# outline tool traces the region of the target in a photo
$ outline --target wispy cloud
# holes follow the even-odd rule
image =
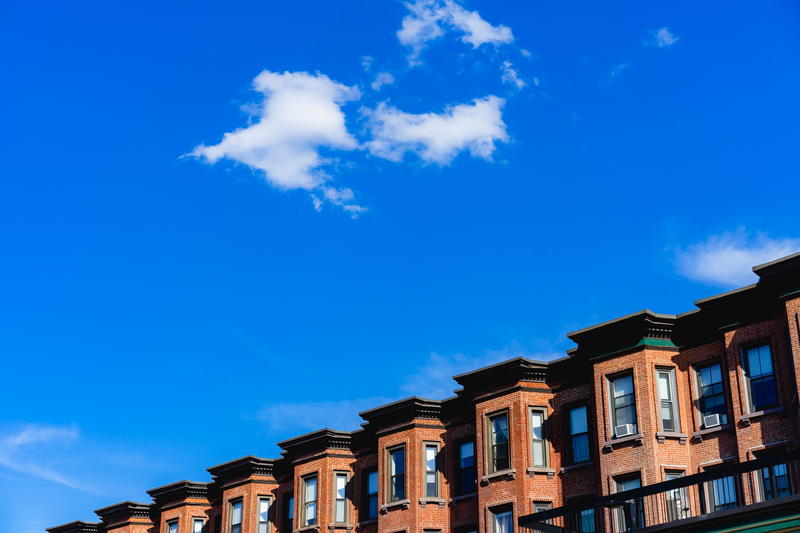
[[[646,43],[646,44],[660,48],[667,48],[673,46],[681,38],[674,34],[666,27],[661,28],[656,30],[652,30],[650,39]]]
[[[454,0],[417,0],[404,3],[409,12],[404,18],[397,36],[401,44],[412,49],[408,59],[410,65],[419,64],[419,56],[427,44],[443,36],[449,29],[461,33],[461,40],[475,48],[485,44],[497,46],[513,42],[514,38],[511,29],[503,25],[493,25],[483,19],[477,11],[469,11]]]
[[[382,87],[393,84],[395,81],[395,77],[391,73],[387,72],[379,72],[374,79],[370,85],[370,88],[374,91],[379,91]]]
[[[264,422],[269,429],[277,433],[284,433],[288,431],[312,431],[327,427],[342,430],[356,430],[363,421],[357,413],[392,401],[398,398],[378,396],[334,401],[282,402],[270,404],[264,407],[258,412],[257,417],[260,421]]]
[[[368,121],[373,139],[364,144],[372,154],[393,161],[401,161],[406,153],[414,153],[427,163],[446,165],[462,151],[468,151],[472,156],[490,160],[497,142],[508,142],[508,137],[501,110],[506,100],[495,96],[488,96],[466,104],[460,104],[448,107],[441,113],[410,114],[381,102],[375,110],[362,110]]]
[[[546,361],[559,357],[558,353],[540,353],[532,354],[524,350],[515,343],[497,350],[487,350],[477,355],[460,353],[446,354],[430,353],[424,361],[404,378],[394,394],[333,401],[281,402],[267,405],[258,412],[257,419],[263,422],[270,431],[280,434],[284,434],[316,430],[326,427],[343,430],[357,429],[363,421],[357,413],[409,396],[418,396],[438,400],[451,397],[458,384],[453,380],[453,376],[520,356]]]
[[[714,285],[729,287],[742,286],[753,282],[757,279],[751,267],[800,251],[800,238],[773,238],[762,232],[751,235],[744,227],[734,231],[711,236],[706,240],[678,250],[676,254],[676,262],[678,270],[685,277]]]
[[[77,426],[58,426],[35,424],[28,424],[18,430],[8,433],[0,438],[0,465],[13,471],[73,488],[90,492],[87,488],[67,476],[53,467],[50,463],[50,458],[54,450],[59,450],[79,439],[79,431]]]
[[[518,72],[510,61],[506,60],[501,64],[502,78],[503,83],[514,85],[519,91],[526,86],[526,82],[521,79]]]
[[[322,74],[312,74],[305,72],[291,72],[277,73],[266,70],[255,77],[253,88],[264,96],[259,105],[255,123],[224,134],[222,141],[214,145],[199,145],[189,154],[213,164],[224,158],[244,164],[260,172],[271,185],[281,190],[300,189],[311,191],[321,189],[316,198],[320,203],[326,200],[351,212],[362,212],[363,208],[352,203],[352,192],[348,189],[336,189],[324,184],[331,179],[323,168],[328,162],[320,154],[320,149],[355,150],[359,144],[347,130],[342,106],[349,101],[358,100],[361,96],[358,89],[334,81]],[[329,191],[340,191],[334,195],[340,202],[333,201]]]

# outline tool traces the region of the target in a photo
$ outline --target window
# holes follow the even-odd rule
[[[316,475],[311,475],[302,479],[303,490],[302,493],[302,511],[303,509],[302,520],[303,526],[315,525],[317,522],[317,506],[318,484],[318,480]]]
[[[567,517],[567,526],[573,531],[579,533],[596,533],[596,529],[595,509],[591,507],[584,509],[571,513]],[[566,501],[568,506],[584,506],[591,505],[595,498],[579,498]]]
[[[698,390],[698,405],[701,417],[702,428],[712,427],[727,423],[727,411],[721,367],[719,363],[709,365],[699,368],[696,371]]]
[[[587,411],[587,406],[583,405],[570,408],[568,411],[568,442],[569,458],[571,463],[578,463],[590,460],[589,449],[589,441]]]
[[[283,511],[284,523],[284,533],[291,533],[294,528],[294,498],[292,493],[288,493],[284,498],[284,507]]]
[[[760,495],[760,500],[764,501],[789,495],[791,494],[791,488],[789,476],[789,471],[786,463],[781,463],[768,466],[761,469],[757,472]],[[755,452],[756,458],[773,457],[786,452],[785,448],[779,447]]]
[[[745,376],[747,380],[751,411],[760,411],[778,404],[776,383],[770,346],[766,344],[750,348],[745,350],[744,364]]]
[[[657,368],[657,380],[659,400],[659,408],[661,423],[661,428],[663,432],[680,432],[680,427],[675,372],[675,368]]]
[[[399,446],[388,451],[388,502],[393,502],[405,499],[405,446]]]
[[[638,433],[634,384],[632,373],[614,378],[610,380],[611,406],[613,428],[615,437],[622,437]]]
[[[192,533],[205,533],[205,518],[193,518]]]
[[[615,492],[621,492],[634,489],[641,487],[641,478],[639,473],[636,473],[614,478],[615,482]],[[638,521],[637,528],[645,528],[643,499],[638,500],[631,500],[627,503],[634,503],[634,506],[638,512]],[[623,531],[627,530],[627,524],[624,509],[620,507],[616,509],[615,516],[617,527],[617,531]]]
[[[178,520],[173,520],[166,523],[166,533],[178,533]]]
[[[334,475],[334,523],[347,523],[346,491],[347,479],[347,474],[343,472],[336,472]]]
[[[457,463],[458,485],[456,489],[459,494],[468,494],[476,491],[476,469],[474,449],[474,441],[470,440],[458,443],[457,448],[458,457]]]
[[[530,413],[531,419],[531,456],[532,466],[537,467],[545,467],[549,465],[548,457],[548,453],[545,429],[546,411],[543,409],[532,409]]]
[[[714,512],[734,508],[738,506],[738,502],[736,486],[736,479],[732,476],[720,478],[707,482],[707,490],[709,502],[709,508]]]
[[[504,412],[489,417],[489,472],[495,472],[508,469],[510,465],[509,454],[509,436],[508,413]]]
[[[266,497],[258,497],[258,533],[268,533],[269,529],[269,511],[271,500]]]
[[[438,444],[430,443],[426,443],[424,447],[424,468],[425,490],[425,497],[439,497],[438,470],[438,456],[439,448]]]
[[[231,501],[229,506],[230,512],[230,516],[229,520],[230,524],[230,533],[241,533],[242,527],[242,500]]]
[[[491,517],[491,533],[513,533],[513,510],[510,504],[490,509]]]
[[[378,518],[378,509],[379,505],[378,498],[378,469],[372,469],[365,472],[363,480],[363,501],[361,509],[361,520],[370,520]]]
[[[674,521],[690,517],[690,504],[688,490],[685,486],[668,491],[666,495],[667,514],[669,521]],[[665,471],[665,478],[667,481],[680,478],[685,475],[685,471],[671,470]]]

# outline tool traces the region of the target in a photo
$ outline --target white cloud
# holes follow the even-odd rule
[[[623,63],[614,67],[609,74],[610,78],[615,78],[621,74],[631,66],[631,64],[629,63]]]
[[[401,161],[407,151],[415,153],[427,163],[446,165],[462,151],[468,151],[472,156],[490,160],[494,150],[496,141],[507,142],[508,137],[501,113],[505,100],[491,95],[468,104],[460,104],[448,107],[440,114],[434,113],[410,114],[381,102],[375,110],[363,110],[369,122],[372,139],[364,144],[372,154],[393,161]]]
[[[800,251],[800,239],[792,238],[772,238],[764,233],[758,233],[753,237],[745,229],[741,228],[734,232],[728,232],[709,237],[706,241],[694,244],[677,252],[676,260],[679,272],[687,278],[719,286],[736,287],[755,282],[757,278],[751,267]]]
[[[503,83],[514,85],[519,91],[526,86],[526,82],[521,79],[518,72],[510,61],[506,60],[501,65]],[[535,84],[538,85],[538,79],[535,79],[537,83]]]
[[[49,465],[47,458],[52,450],[60,449],[79,438],[79,429],[75,426],[54,426],[35,424],[28,424],[18,431],[7,434],[0,438],[0,466],[4,467],[13,471],[81,490],[88,490]]]
[[[322,187],[329,178],[322,168],[329,162],[320,156],[320,148],[351,150],[358,148],[357,140],[347,131],[342,107],[346,102],[360,99],[360,90],[339,83],[322,74],[312,74],[305,72],[291,72],[277,73],[264,70],[253,80],[254,89],[263,94],[263,101],[259,107],[255,123],[224,134],[221,142],[212,146],[201,145],[196,147],[190,155],[203,159],[212,164],[224,158],[239,162],[263,173],[264,178],[272,185],[282,190],[301,189],[311,191]]]
[[[370,86],[373,91],[378,91],[384,86],[394,84],[395,80],[394,76],[388,72],[379,72],[376,76]]]
[[[341,208],[355,218],[367,211],[368,209],[362,206],[352,203],[354,197],[354,193],[351,188],[343,187],[339,188],[325,185],[321,187],[322,197],[316,194],[311,195],[312,200],[315,210],[319,212],[326,201],[336,206]]]
[[[662,48],[666,48],[675,44],[679,39],[681,38],[671,32],[666,26],[657,30],[652,31],[652,37],[649,44]]]
[[[409,57],[409,64],[419,64],[419,55],[428,43],[441,37],[450,29],[462,32],[462,41],[476,48],[484,44],[498,45],[509,43],[514,40],[511,29],[503,25],[493,25],[483,19],[477,11],[469,11],[453,0],[418,0],[404,3],[410,12],[404,18],[400,29],[397,33],[399,41],[405,46],[410,47],[412,51]]]

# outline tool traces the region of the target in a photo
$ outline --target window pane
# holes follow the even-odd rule
[[[317,477],[310,477],[305,479],[305,502],[311,502],[317,499],[316,493],[317,489]]]
[[[167,528],[169,533],[177,533],[178,529],[178,522],[176,521],[168,523]]]
[[[240,524],[242,520],[242,503],[241,501],[235,502],[231,504],[231,524]]]
[[[405,470],[405,450],[402,448],[391,451],[390,457],[391,456],[390,464],[391,468],[391,475],[394,476],[399,474],[403,474]]]
[[[494,514],[494,533],[512,533],[512,511],[502,511]]]
[[[193,522],[193,533],[202,533],[203,531],[203,527],[205,523],[204,520],[200,519],[194,519]]]
[[[378,471],[372,471],[368,473],[367,481],[368,493],[371,494],[378,494]]]
[[[531,416],[532,418],[532,439],[542,440],[544,439],[543,430],[544,416],[543,412],[533,411]]]
[[[632,394],[634,393],[633,385],[633,381],[632,376],[629,375],[616,378],[613,382],[613,393],[615,398],[617,398]]]
[[[492,444],[508,443],[508,420],[506,415],[500,415],[495,417],[491,420],[492,430]]]
[[[658,374],[659,396],[661,400],[672,400],[671,395],[670,372],[661,371]]]
[[[589,441],[588,434],[574,436],[572,439],[572,459],[575,463],[587,461],[589,460]]]
[[[259,521],[264,522],[268,522],[268,514],[269,510],[270,500],[263,498],[259,500]]]
[[[346,512],[345,505],[345,501],[341,500],[337,500],[335,506],[335,516],[334,521],[338,523],[344,523],[345,521]]]
[[[460,464],[461,468],[465,468],[475,466],[474,453],[474,443],[470,441],[468,442],[460,443],[459,452],[460,458]]]
[[[336,474],[336,499],[345,499],[346,479],[346,475],[342,474]]]
[[[294,518],[294,500],[293,496],[288,498],[287,504],[288,508],[288,509],[287,515],[290,521]]]
[[[585,433],[588,432],[587,414],[587,410],[586,406],[571,408],[569,416],[570,424],[570,430],[571,434]]]

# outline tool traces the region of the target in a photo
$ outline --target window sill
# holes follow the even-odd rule
[[[370,519],[362,521],[361,521],[357,524],[359,528],[379,523],[377,518],[375,519]]]
[[[560,469],[560,473],[563,474],[575,469],[583,468],[584,467],[591,466],[594,464],[592,460],[588,460],[590,461],[585,461],[564,466]]]
[[[481,485],[487,485],[491,482],[498,480],[507,478],[513,480],[516,476],[516,469],[510,468],[491,473],[486,475],[481,478]]]
[[[450,502],[457,502],[474,498],[477,496],[477,492],[474,492],[470,493],[461,495],[451,498]]]
[[[327,527],[328,527],[329,530],[351,530],[353,529],[353,525],[348,523],[329,523]]]
[[[316,525],[311,525],[302,527],[295,530],[296,533],[300,533],[314,531],[319,531],[320,527],[318,524],[314,524]]]
[[[620,438],[613,439],[606,441],[603,447],[603,453],[612,453],[614,448],[622,444],[633,442],[638,445],[643,445],[643,436],[641,433],[637,433],[637,434]]]
[[[385,504],[380,507],[380,514],[386,514],[390,510],[398,508],[407,509],[409,508],[411,503],[409,499],[403,499],[405,500],[400,500]]]
[[[739,424],[743,427],[747,427],[751,425],[751,419],[758,418],[764,416],[783,413],[785,409],[781,406],[780,406],[752,412],[742,415],[738,420]]]
[[[664,444],[667,439],[675,439],[679,440],[680,444],[685,444],[689,436],[685,433],[671,432],[657,432],[656,437],[659,444]]]
[[[435,497],[426,497],[418,499],[420,506],[424,507],[429,504],[433,505],[437,505],[440,507],[445,507],[447,503],[447,500],[441,498]]]
[[[694,440],[698,442],[702,442],[705,436],[715,433],[732,429],[733,425],[729,423],[727,424],[721,424],[723,425],[703,429],[693,433],[691,437]]]
[[[552,478],[555,474],[555,470],[547,467],[528,467],[526,470],[527,474],[532,475],[547,475],[548,478]]]

